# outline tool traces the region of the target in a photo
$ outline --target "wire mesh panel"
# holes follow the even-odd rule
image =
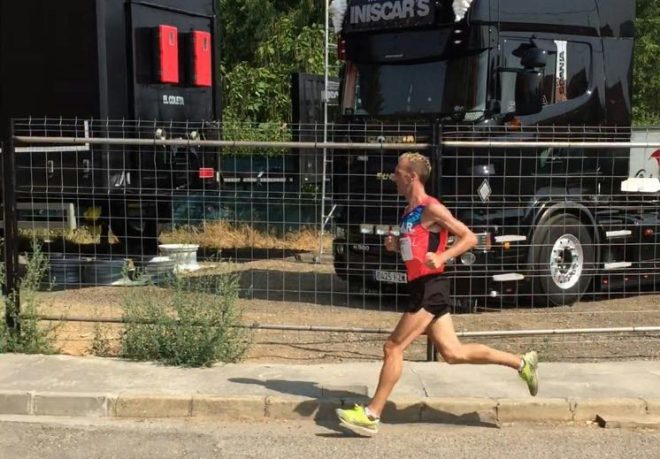
[[[54,140],[31,144],[27,143],[16,148],[17,197],[20,223],[26,236],[36,236],[41,242],[44,251],[64,260],[71,270],[69,275],[59,277],[67,287],[71,283],[88,284],[122,282],[126,269],[152,269],[151,260],[158,251],[159,233],[182,220],[184,224],[200,224],[208,213],[210,217],[218,213],[218,148],[199,146],[198,141],[219,138],[218,123],[165,123],[116,120],[46,119],[28,119],[15,121],[15,135]],[[167,139],[183,140],[186,145],[155,145],[154,141]],[[127,143],[122,139],[134,139],[133,144]]]
[[[65,289],[103,285],[139,285],[178,273],[185,276],[211,276],[224,271],[238,275],[241,298],[258,308],[269,306],[270,312],[261,311],[260,320],[274,324],[309,323],[311,319],[282,312],[308,307],[338,307],[387,313],[405,311],[409,304],[406,270],[399,254],[384,249],[385,236],[398,236],[407,196],[398,194],[392,175],[402,152],[415,151],[428,157],[433,170],[425,191],[436,197],[478,237],[475,247],[447,263],[443,276],[450,278],[454,313],[515,310],[528,313],[543,305],[544,323],[554,316],[581,324],[619,325],[616,319],[583,321],[582,312],[559,309],[579,301],[598,312],[602,300],[624,297],[634,301],[642,295],[656,293],[659,257],[659,167],[660,131],[579,127],[473,127],[425,124],[332,124],[327,131],[328,143],[323,143],[323,126],[315,124],[271,125],[31,118],[15,122],[18,217],[22,237],[21,251],[29,251],[37,238],[49,261],[46,283]],[[658,318],[651,301],[649,321]]]

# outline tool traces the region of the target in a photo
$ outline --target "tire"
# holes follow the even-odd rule
[[[532,280],[532,299],[534,304],[538,306],[551,306],[570,305],[580,300],[589,287],[593,280],[596,254],[592,236],[586,226],[573,215],[561,214],[550,218],[546,223],[537,228],[533,238],[530,253]]]

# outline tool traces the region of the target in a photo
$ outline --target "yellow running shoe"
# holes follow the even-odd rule
[[[529,391],[532,396],[536,396],[538,392],[538,386],[539,386],[537,373],[538,361],[538,357],[537,352],[531,351],[522,356],[524,363],[522,370],[520,370],[519,375],[527,384]]]
[[[361,405],[356,404],[352,409],[344,409],[340,408],[336,409],[336,413],[340,421],[341,425],[356,433],[371,435],[378,433],[378,426],[380,422],[379,418],[374,418],[367,415],[365,408]]]

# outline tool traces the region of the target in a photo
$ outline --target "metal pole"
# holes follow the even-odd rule
[[[538,141],[482,141],[444,140],[442,146],[453,147],[480,148],[584,148],[588,149],[611,148],[660,148],[660,142],[610,142],[588,141],[546,141],[542,140]]]
[[[632,326],[628,327],[596,328],[570,329],[552,329],[502,330],[466,332],[456,331],[457,337],[484,338],[513,337],[528,337],[558,335],[609,334],[632,333],[660,333],[660,326]],[[254,323],[237,325],[233,328],[241,328],[257,330],[293,331],[302,332],[315,332],[373,334],[391,334],[393,330],[384,328],[335,327],[331,326],[298,325],[286,324],[269,324]],[[41,315],[36,318],[43,321],[123,324],[127,322],[154,325],[155,321],[129,321],[123,318],[95,318],[75,316],[61,316]]]
[[[15,136],[15,141],[22,144],[39,144],[72,145],[88,144],[93,145],[155,146],[208,147],[257,148],[290,148],[313,149],[329,148],[347,150],[355,149],[366,150],[410,150],[419,151],[428,149],[432,145],[421,143],[384,143],[380,142],[368,143],[336,142],[292,142],[256,141],[205,140],[179,139],[147,139],[125,138],[104,138],[98,137],[92,138],[39,136]]]
[[[325,16],[324,47],[324,78],[323,107],[323,145],[327,144],[328,128],[328,77],[329,55],[328,49],[329,45],[329,0],[326,0],[324,11]],[[320,221],[319,252],[318,261],[320,264],[323,253],[323,245],[325,222],[324,223],[325,215],[326,183],[327,166],[327,148],[324,147],[322,151],[322,179],[321,202]]]
[[[426,360],[429,362],[433,362],[437,361],[437,353],[434,345],[429,335],[427,335],[427,356]]]
[[[88,144],[95,145],[103,144],[108,145],[145,146],[180,146],[252,148],[295,148],[314,149],[329,148],[347,150],[404,150],[419,151],[431,149],[434,145],[427,143],[390,143],[312,142],[239,141],[219,140],[165,139],[107,138],[56,137],[50,136],[14,136],[16,143],[29,144],[80,145]],[[442,146],[453,147],[478,148],[584,148],[588,149],[611,148],[660,148],[660,142],[612,142],[530,141],[468,141],[442,140]]]
[[[436,177],[442,177],[442,172],[441,167],[442,131],[441,126],[436,123],[433,126],[433,137],[432,135],[433,146],[431,150],[431,163]],[[427,342],[427,361],[432,362],[437,361],[437,351],[430,335],[427,334],[426,340]],[[431,191],[434,196],[441,199],[441,186],[442,180],[434,180],[431,185],[432,187]]]
[[[13,137],[13,121],[9,121],[7,140],[4,143],[2,151],[3,197],[4,245],[5,281],[3,288],[3,293],[6,303],[5,319],[11,333],[18,334],[20,330],[20,298],[17,279],[18,253],[18,235],[16,201],[16,194],[15,153]]]

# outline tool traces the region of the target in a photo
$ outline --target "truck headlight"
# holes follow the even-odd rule
[[[399,226],[391,225],[376,225],[375,228],[375,233],[378,235],[383,236],[387,236],[391,235],[397,237],[400,235],[400,231]]]
[[[373,234],[374,230],[374,225],[370,224],[361,224],[360,227],[360,233],[363,234]]]
[[[462,254],[460,258],[461,261],[464,265],[469,266],[473,265],[476,261],[476,256],[471,252],[467,252],[463,254]]]

